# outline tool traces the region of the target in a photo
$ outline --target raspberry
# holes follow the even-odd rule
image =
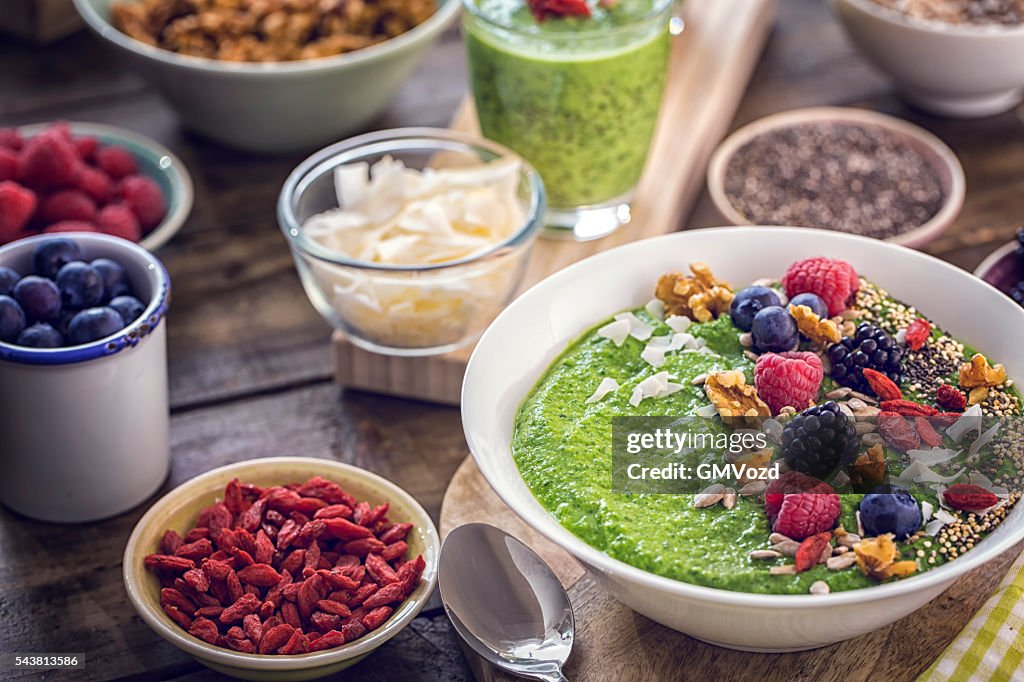
[[[45,225],[66,220],[90,222],[94,219],[96,212],[96,204],[88,195],[79,190],[63,190],[46,197],[41,203],[39,209],[40,218]]]
[[[83,167],[80,173],[78,183],[78,187],[98,203],[103,204],[109,202],[114,193],[114,183],[104,172],[98,169],[90,167]]]
[[[29,189],[10,181],[1,181],[0,186],[0,243],[5,243],[16,238],[21,229],[26,225],[34,212],[37,204],[36,194]]]
[[[20,166],[18,154],[14,151],[0,146],[0,181],[16,180],[18,176]]]
[[[119,195],[135,215],[144,230],[148,230],[157,226],[166,214],[166,206],[161,189],[152,179],[139,175],[133,175],[122,179],[118,186]]]
[[[41,231],[44,233],[87,232],[100,232],[93,224],[86,222],[68,220],[54,223],[46,227]]]
[[[97,226],[105,233],[135,242],[139,241],[142,237],[142,231],[138,221],[130,209],[122,204],[112,204],[101,209],[96,219]]]
[[[20,151],[23,146],[23,139],[17,128],[0,128],[0,148],[4,148],[15,151]]]
[[[106,146],[96,150],[95,159],[97,167],[103,171],[114,180],[119,180],[138,173],[138,167],[134,156],[125,149],[114,146]]]
[[[790,406],[799,409],[807,407],[809,403],[817,397],[823,378],[823,367],[820,359],[816,354],[809,352],[764,353],[758,358],[755,369],[755,386],[760,397],[772,410],[773,414],[778,414],[783,407]]]
[[[98,138],[89,136],[75,138],[73,141],[80,157],[83,161],[92,162],[99,145]]]
[[[815,257],[796,262],[787,271],[782,281],[786,294],[791,298],[804,293],[811,293],[820,297],[828,307],[830,316],[836,316],[846,310],[850,301],[859,288],[859,280],[856,272],[850,264],[840,260],[835,260],[823,257]]]
[[[841,510],[840,499],[831,486],[816,479],[794,472],[788,472],[768,486],[765,497],[765,507],[772,525],[772,530],[795,540],[803,540],[811,536],[831,530],[835,525]]]
[[[21,160],[20,178],[23,184],[34,189],[60,188],[75,185],[81,168],[81,163],[76,148],[57,130],[51,129],[43,132],[29,140],[22,153]]]

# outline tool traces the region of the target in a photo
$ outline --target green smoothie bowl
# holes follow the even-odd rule
[[[304,680],[324,677],[356,664],[401,631],[418,615],[435,587],[440,540],[429,516],[410,495],[387,480],[357,467],[324,459],[300,457],[277,457],[246,461],[215,469],[183,483],[156,502],[138,522],[126,545],[123,562],[124,583],[130,602],[145,622],[161,637],[216,672],[247,680]],[[391,541],[398,555],[381,548],[372,537]],[[384,594],[389,588],[399,595]]]
[[[1002,552],[1024,537],[1024,517],[1018,507],[1022,402],[1013,381],[1024,369],[1024,355],[1014,340],[1024,331],[1024,312],[986,283],[929,256],[875,240],[801,228],[758,227],[699,230],[631,244],[585,260],[544,281],[516,300],[483,335],[468,366],[463,389],[463,422],[471,451],[488,482],[527,523],[577,557],[617,599],[660,623],[722,646],[759,651],[799,650],[857,636],[906,616],[943,591],[953,580]]]

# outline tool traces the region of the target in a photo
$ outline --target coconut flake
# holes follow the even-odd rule
[[[964,473],[966,469],[962,469],[952,476],[945,477],[933,471],[919,460],[915,460],[898,476],[898,480],[905,482],[930,482],[949,483],[957,479]]]
[[[638,385],[634,390],[630,398],[629,403],[634,407],[638,407],[644,398],[644,393],[643,389]]]
[[[979,403],[967,408],[957,421],[947,428],[946,433],[955,443],[959,443],[968,432],[975,431],[980,433],[982,418],[982,409]]]
[[[944,525],[948,525],[959,521],[959,518],[950,512],[943,509],[937,509],[934,514],[934,518],[939,521]]]
[[[929,522],[925,525],[924,531],[927,535],[932,536],[936,536],[946,524],[944,524],[941,520],[936,519]]]
[[[630,334],[631,328],[630,323],[626,320],[616,320],[605,325],[597,330],[598,336],[610,339],[617,347],[621,347]]]
[[[665,362],[666,347],[660,347],[656,345],[647,345],[641,354],[641,358],[653,367],[661,367]]]
[[[626,321],[630,328],[629,335],[641,341],[645,341],[650,338],[654,330],[654,327],[637,318],[633,312],[618,313],[614,319],[618,321]]]
[[[666,318],[665,323],[675,332],[682,333],[687,331],[692,324],[692,320],[690,318],[683,316],[673,315]]]
[[[923,522],[928,522],[932,517],[935,510],[933,505],[926,500],[921,502],[921,506],[922,518]]]
[[[928,449],[907,450],[907,455],[914,461],[918,461],[927,466],[933,466],[947,462],[955,458],[963,452],[961,450],[946,449],[939,447]]]
[[[970,447],[968,454],[968,459],[973,459],[983,447],[993,440],[1000,426],[999,422],[996,422],[995,424],[979,436]]]
[[[599,385],[592,395],[586,399],[585,404],[592,404],[600,401],[609,394],[615,391],[620,387],[616,380],[609,378],[603,378]]]
[[[705,418],[711,418],[718,414],[716,406],[712,404],[708,404],[696,409],[696,415]]]
[[[653,298],[647,302],[644,307],[647,312],[651,317],[660,321],[664,321],[665,317],[665,304],[659,299]]]

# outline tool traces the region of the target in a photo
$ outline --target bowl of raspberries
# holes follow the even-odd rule
[[[440,541],[429,515],[408,493],[389,481],[358,467],[323,459],[300,457],[276,457],[250,460],[224,466],[182,483],[154,504],[139,521],[128,540],[123,559],[124,585],[135,610],[158,635],[214,670],[245,679],[311,679],[326,676],[353,665],[400,632],[420,613],[435,586]]]
[[[170,151],[151,140],[130,131],[102,124],[61,122],[0,129],[0,245],[33,235],[78,232],[104,233],[138,243],[148,250],[153,250],[164,244],[181,228],[191,208],[193,193],[192,182],[182,162]]]

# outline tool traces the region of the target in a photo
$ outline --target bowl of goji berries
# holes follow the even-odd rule
[[[243,679],[313,679],[350,667],[390,639],[416,617],[435,587],[439,545],[438,534],[428,514],[409,494],[385,479],[357,467],[323,459],[286,457],[252,460],[219,468],[183,483],[154,504],[136,525],[125,549],[123,572],[128,597],[141,617],[157,634],[214,670]]]

